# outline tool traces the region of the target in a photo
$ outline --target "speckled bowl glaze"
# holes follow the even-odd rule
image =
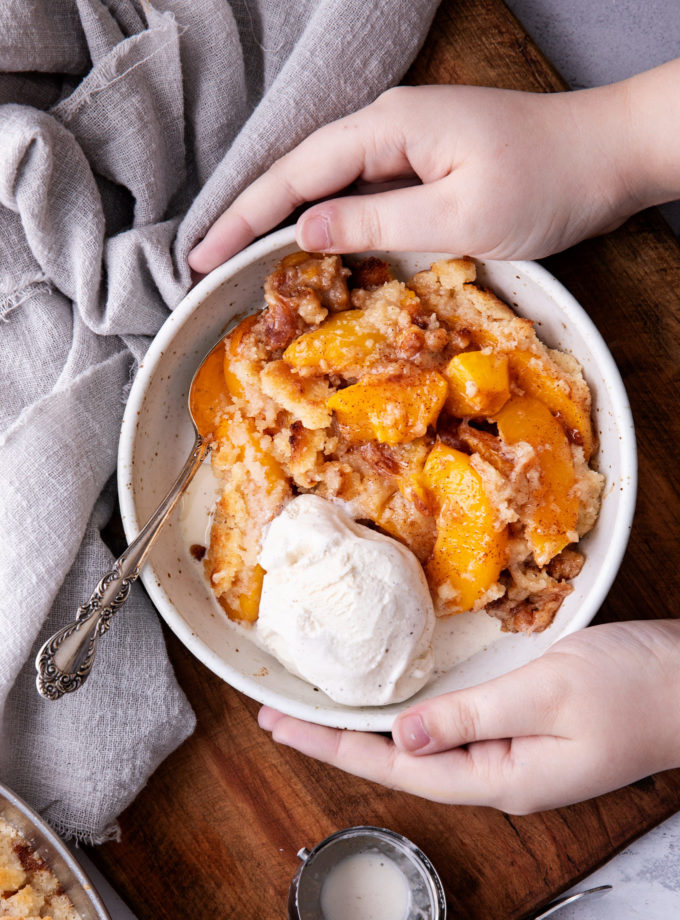
[[[535,321],[538,336],[548,345],[572,353],[582,365],[593,395],[595,428],[601,444],[594,463],[607,478],[600,517],[593,531],[581,543],[587,562],[549,630],[533,636],[497,635],[437,677],[408,702],[384,707],[351,708],[332,702],[321,692],[291,674],[249,640],[245,630],[230,623],[213,598],[201,571],[184,544],[176,512],[165,527],[140,577],[151,598],[172,631],[207,666],[228,683],[258,701],[295,716],[321,724],[363,730],[388,731],[396,714],[415,700],[488,680],[536,658],[559,638],[588,624],[600,607],[616,575],[626,547],[634,513],[636,486],[636,454],[634,430],[628,401],[618,369],[594,324],[568,291],[541,266],[530,262],[478,261],[478,279],[519,312]],[[121,511],[127,539],[132,540],[160,501],[186,459],[194,437],[186,406],[189,383],[199,362],[234,317],[263,307],[263,279],[279,259],[297,248],[293,228],[286,228],[258,241],[204,278],[174,310],[155,338],[136,376],[125,412],[120,439],[118,476]],[[404,279],[446,254],[379,252]],[[468,634],[489,619],[483,612],[468,628]]]

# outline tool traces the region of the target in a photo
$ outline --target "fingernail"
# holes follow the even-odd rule
[[[276,723],[282,715],[277,711],[265,706],[263,706],[258,713],[258,721],[259,727],[267,731],[271,732]]]
[[[404,716],[398,722],[398,738],[401,747],[409,751],[416,751],[428,745],[431,739],[424,726],[421,716],[415,713]]]
[[[201,254],[204,248],[203,241],[201,241],[188,253],[187,260],[189,265],[193,268],[194,266],[193,264],[196,259],[200,259]]]
[[[308,251],[320,252],[327,251],[332,244],[327,216],[319,215],[315,215],[306,219],[302,219],[299,226],[300,244]]]

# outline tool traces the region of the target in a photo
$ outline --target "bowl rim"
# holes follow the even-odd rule
[[[608,385],[621,435],[620,482],[626,484],[619,497],[609,550],[583,605],[550,644],[590,623],[610,590],[624,556],[633,522],[637,490],[637,456],[634,423],[627,394],[618,368],[601,334],[593,321],[573,295],[543,266],[536,262],[524,260],[503,260],[520,274],[532,281],[557,303],[569,322],[575,318],[577,327],[588,341],[589,350]],[[169,315],[151,343],[140,364],[130,390],[121,428],[118,455],[118,488],[121,517],[127,540],[132,542],[145,522],[138,522],[132,487],[133,459],[137,420],[149,385],[159,360],[181,326],[208,296],[250,264],[295,242],[295,226],[287,226],[257,240],[208,274],[192,288]],[[351,707],[329,709],[286,697],[233,668],[196,634],[179,613],[154,574],[151,564],[146,563],[140,577],[155,607],[174,634],[200,661],[231,686],[260,703],[317,724],[365,730],[369,713],[380,713],[381,707]],[[396,714],[384,712],[384,717],[371,717],[373,730],[389,731]],[[481,266],[495,260],[474,259]]]
[[[0,816],[23,835],[45,861],[49,869],[55,874],[68,896],[73,900],[71,896],[72,889],[76,888],[87,900],[94,911],[93,920],[95,916],[100,920],[112,920],[110,915],[90,878],[60,837],[40,815],[9,787],[0,782]],[[4,802],[10,805],[10,816],[3,810]],[[83,914],[81,906],[74,904],[78,913]],[[30,838],[26,827],[32,829]],[[84,916],[82,920],[90,920]]]

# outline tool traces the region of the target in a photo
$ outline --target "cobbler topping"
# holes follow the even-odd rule
[[[594,449],[589,388],[575,359],[545,346],[537,337],[531,321],[518,316],[491,292],[476,285],[475,263],[469,259],[444,260],[404,281],[394,278],[387,263],[374,258],[348,266],[337,256],[296,252],[284,258],[264,282],[265,309],[241,322],[224,341],[224,391],[214,418],[213,470],[222,484],[204,564],[216,597],[233,620],[256,621],[264,571],[258,562],[265,528],[297,494],[310,493],[343,504],[353,515],[408,547],[423,566],[437,616],[479,609],[499,618],[505,631],[535,632],[549,626],[584,561],[577,542],[596,522],[604,479],[588,465]]]
[[[23,920],[80,920],[80,916],[76,911],[70,899],[64,892],[56,876],[23,835],[4,819],[0,817],[0,917],[11,917]]]

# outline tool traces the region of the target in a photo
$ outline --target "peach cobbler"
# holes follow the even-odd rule
[[[258,563],[264,529],[297,494],[310,493],[344,504],[355,519],[397,539],[414,553],[423,568],[438,616],[480,609],[501,620],[503,630],[531,632],[547,628],[584,563],[576,544],[594,525],[599,509],[603,478],[588,465],[594,448],[590,393],[576,359],[541,344],[529,319],[521,318],[492,293],[476,285],[476,266],[470,258],[440,261],[404,282],[393,277],[387,263],[374,258],[346,264],[337,256],[296,252],[283,259],[264,282],[265,309],[240,321],[213,360],[223,393],[210,410],[214,419],[212,465],[222,487],[204,562],[215,595],[232,620],[256,621],[264,571]]]
[[[26,837],[4,819],[0,817],[0,917],[11,917],[25,920],[80,920],[80,916],[54,873],[30,843]]]

